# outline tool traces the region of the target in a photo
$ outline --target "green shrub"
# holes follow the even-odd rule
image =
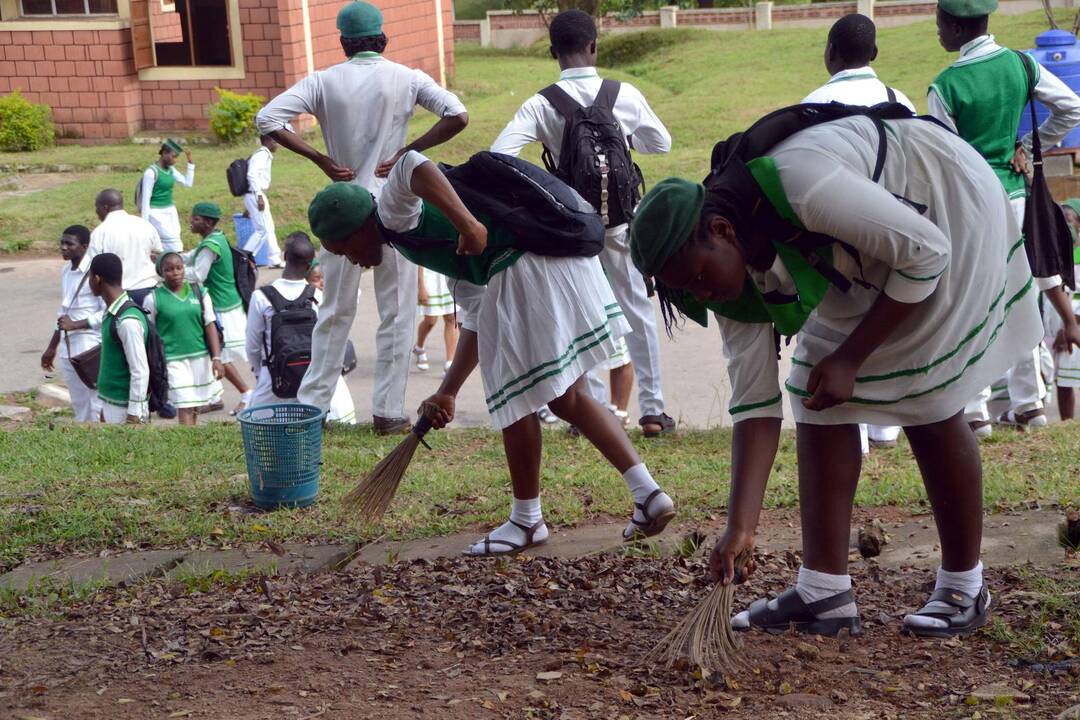
[[[615,67],[639,61],[651,53],[663,48],[697,39],[709,31],[700,29],[682,28],[654,29],[638,32],[611,34],[604,34],[598,43],[598,65],[605,67]]]
[[[17,88],[9,95],[0,98],[0,151],[34,151],[53,145],[55,136],[50,106],[31,103],[23,98]]]
[[[251,93],[241,95],[221,88],[215,88],[219,96],[219,101],[210,105],[210,128],[217,138],[224,143],[233,143],[252,138],[255,134],[254,118],[264,102],[264,98]]]

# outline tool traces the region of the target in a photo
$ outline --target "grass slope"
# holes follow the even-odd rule
[[[674,149],[668,156],[637,156],[650,184],[667,175],[703,177],[712,144],[772,109],[796,102],[828,78],[821,59],[826,27],[808,29],[726,32],[699,30],[654,31],[633,37],[621,36],[601,39],[602,57],[618,66],[604,73],[633,83],[641,89],[674,135]],[[26,196],[0,198],[0,248],[52,251],[61,228],[76,222],[94,225],[93,198],[98,190],[113,185],[130,197],[140,169],[154,160],[154,147],[119,143],[111,146],[61,146],[36,153],[0,154],[0,164],[68,164],[87,170],[102,164],[131,166],[132,172],[95,175]],[[524,99],[557,76],[557,67],[540,47],[511,51],[494,51],[459,44],[454,87],[469,108],[470,126],[464,134],[433,154],[440,160],[459,162],[490,144]],[[932,78],[954,58],[939,47],[932,21],[879,31],[880,59],[874,64],[882,77],[925,109],[925,91]],[[271,198],[280,236],[306,227],[306,202],[327,181],[315,167],[284,150],[276,158]],[[176,198],[183,217],[197,200],[213,199],[232,212],[242,211],[242,203],[227,192],[224,170],[232,159],[251,152],[249,147],[196,147],[197,175],[195,189],[177,188]],[[1016,16],[996,16],[991,26],[1001,43],[1027,48],[1046,24],[1042,12]],[[414,137],[432,123],[431,115],[421,111],[409,129]],[[1068,27],[1069,11],[1062,10],[1059,17]],[[538,161],[540,151],[534,148],[526,157]],[[194,239],[184,230],[189,246]]]
[[[449,431],[432,436],[434,452],[420,449],[382,529],[361,529],[342,510],[339,499],[396,444],[397,439],[377,438],[366,428],[333,427],[325,435],[320,503],[307,509],[260,514],[236,511],[249,497],[240,434],[235,424],[212,424],[195,428],[77,427],[39,419],[34,426],[0,433],[0,565],[1,571],[33,554],[242,541],[370,538],[377,533],[399,538],[444,534],[503,520],[510,495],[500,437],[486,430]],[[1080,436],[1071,422],[1026,436],[1001,431],[983,449],[987,508],[1034,500],[1064,503],[1080,502]],[[631,508],[624,484],[590,444],[553,430],[545,433],[543,476],[545,517],[560,526],[600,518],[623,518]],[[645,461],[679,504],[681,520],[706,519],[726,505],[730,476],[729,431],[684,432],[670,439],[637,443]],[[856,500],[861,505],[921,506],[925,502],[920,476],[910,453],[906,450],[874,452],[866,461]],[[785,432],[765,502],[770,508],[795,506],[797,490],[793,435]]]

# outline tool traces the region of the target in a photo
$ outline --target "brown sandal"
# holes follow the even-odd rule
[[[510,520],[511,524],[525,532],[525,544],[520,544],[505,540],[491,538],[490,533],[483,538],[483,552],[475,553],[471,552],[472,545],[462,553],[469,557],[483,557],[515,555],[533,547],[537,547],[546,543],[547,538],[536,542],[532,539],[540,528],[545,526],[545,521],[542,519],[530,527],[525,526]],[[496,544],[508,548],[504,550],[495,550],[491,547]]]

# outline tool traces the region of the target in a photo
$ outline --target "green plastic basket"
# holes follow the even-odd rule
[[[326,412],[310,404],[280,403],[253,407],[244,410],[237,416],[241,429],[251,493],[254,504],[263,509],[304,507],[313,503],[317,497],[321,463],[322,422]]]

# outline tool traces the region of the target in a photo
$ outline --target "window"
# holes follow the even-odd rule
[[[117,0],[21,0],[21,11],[23,16],[77,16],[100,15],[117,15]]]
[[[156,66],[163,67],[228,66],[232,65],[229,19],[225,0],[175,0],[175,12],[153,12],[151,20],[153,31]]]

